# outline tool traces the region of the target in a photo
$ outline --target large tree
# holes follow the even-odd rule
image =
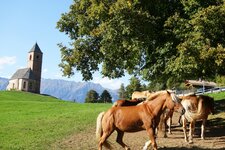
[[[99,95],[95,90],[92,90],[88,91],[88,92],[85,99],[85,103],[97,103],[99,99]]]
[[[92,79],[92,74],[96,71],[101,71],[102,75],[112,78],[117,78],[123,76],[126,72],[130,74],[140,75],[145,79],[156,83],[165,82],[168,80],[175,81],[183,80],[187,78],[214,78],[216,74],[221,75],[225,73],[225,28],[225,5],[222,0],[161,0],[115,0],[111,1],[103,0],[74,0],[69,12],[62,14],[61,19],[57,22],[57,27],[61,32],[65,32],[71,38],[70,45],[59,44],[61,51],[62,60],[60,66],[65,76],[70,76],[74,74],[76,70],[81,72],[84,80],[88,80]]]
[[[104,90],[100,96],[100,98],[99,102],[108,103],[112,103],[112,97],[108,91],[106,90]]]

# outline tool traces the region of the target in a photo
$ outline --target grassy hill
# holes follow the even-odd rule
[[[109,104],[81,104],[69,102],[62,101],[52,97],[35,94],[28,93],[24,92],[6,91],[0,91],[0,149],[7,150],[15,150],[19,149],[34,150],[40,149],[41,150],[50,148],[51,144],[60,139],[71,134],[78,133],[90,127],[95,126],[96,118],[97,114],[102,111],[112,106]]]

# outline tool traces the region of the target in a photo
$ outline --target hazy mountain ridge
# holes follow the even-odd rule
[[[112,97],[113,102],[114,101],[118,99],[118,97],[117,90],[106,89],[99,84],[94,83],[90,82],[79,82],[69,81],[57,79],[43,79],[42,77],[41,86],[41,94],[45,94],[53,96],[63,100],[74,101],[82,103],[86,100],[85,99],[86,95],[89,90],[95,90],[100,96],[105,89],[108,90]],[[0,90],[5,90],[7,85],[8,85],[8,79],[0,77]]]
[[[0,77],[0,90],[5,90],[8,84],[8,81],[10,81],[6,78],[4,78]]]

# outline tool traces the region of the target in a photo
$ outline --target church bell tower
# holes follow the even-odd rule
[[[42,62],[42,56],[43,54],[39,47],[37,43],[35,43],[35,44],[32,48],[28,53],[28,68],[30,68],[32,70],[36,81],[35,88],[36,93],[40,93],[40,88],[41,78]]]

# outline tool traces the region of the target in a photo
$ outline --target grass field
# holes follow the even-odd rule
[[[213,97],[215,101],[221,100],[225,100],[225,92],[218,92],[220,93],[216,93],[206,94],[209,96]]]
[[[0,150],[17,150],[21,149],[32,150],[42,150],[49,149],[52,143],[63,138],[71,134],[78,133],[92,126],[95,126],[96,118],[97,114],[102,111],[112,106],[109,104],[81,104],[69,102],[62,101],[48,96],[38,95],[24,92],[0,91]]]
[[[44,150],[51,149],[51,145],[57,141],[74,134],[82,132],[94,127],[95,126],[96,118],[99,112],[106,110],[112,105],[110,104],[82,104],[63,101],[52,97],[28,93],[24,92],[8,91],[0,91],[0,150]],[[219,100],[224,99],[225,93],[221,93],[217,94],[210,94],[215,100]]]

